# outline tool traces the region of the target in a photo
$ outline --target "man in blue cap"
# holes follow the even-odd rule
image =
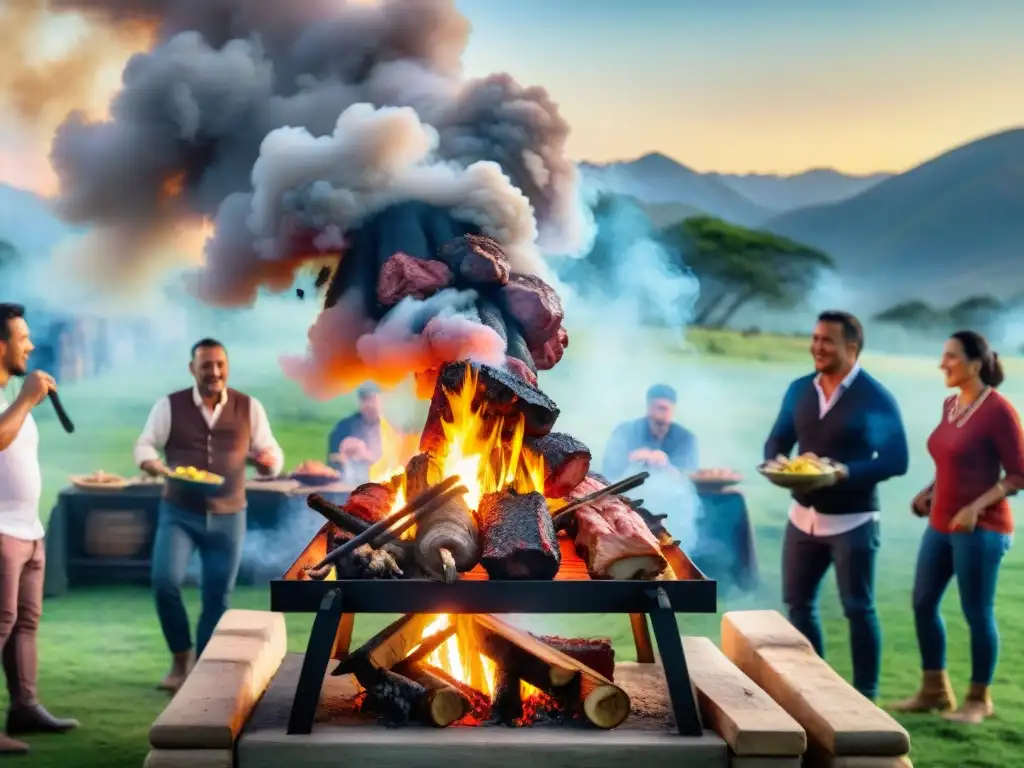
[[[656,384],[647,391],[647,413],[645,417],[620,424],[613,432],[604,453],[603,474],[612,482],[624,478],[631,466],[642,465],[646,468],[673,471],[686,474],[696,471],[698,467],[698,451],[696,436],[673,420],[677,399],[676,390],[667,384]]]
[[[359,411],[336,423],[328,439],[328,457],[330,465],[342,472],[345,482],[360,483],[369,481],[369,469],[382,455],[380,411],[380,388],[372,382],[363,385],[357,391]]]

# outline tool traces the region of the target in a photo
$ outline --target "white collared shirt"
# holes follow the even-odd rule
[[[35,541],[43,538],[45,531],[39,515],[39,507],[42,489],[41,470],[39,459],[39,433],[31,412],[26,418],[20,430],[10,445],[0,452],[0,535],[28,541]],[[10,406],[6,400],[0,395],[0,414]]]
[[[142,432],[135,445],[134,454],[135,463],[139,466],[146,462],[159,460],[169,438],[171,427],[171,406],[169,397],[164,397],[156,403],[152,409]],[[284,463],[283,452],[273,435],[265,409],[259,401],[250,396],[250,451],[257,453],[269,451],[274,457],[270,470],[271,475],[279,475]],[[205,404],[197,388],[192,387],[193,401],[200,410],[208,426],[212,429],[217,422],[228,399],[228,392],[224,389],[219,401],[211,411]]]
[[[807,535],[822,537],[840,535],[879,518],[877,511],[836,515],[826,515],[820,513],[812,507],[806,507],[794,501],[790,509],[789,518],[790,522]],[[814,386],[817,393],[819,405],[819,419],[823,419],[854,381],[861,369],[858,362],[851,370],[835,390],[830,399],[822,389],[820,373],[814,380]]]

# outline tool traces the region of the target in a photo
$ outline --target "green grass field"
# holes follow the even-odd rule
[[[598,452],[613,425],[641,408],[644,388],[656,378],[672,382],[681,392],[680,419],[699,435],[704,466],[733,466],[749,475],[744,488],[755,521],[764,592],[719,606],[722,610],[778,606],[778,554],[788,501],[785,495],[752,473],[786,383],[806,370],[806,342],[800,339],[694,331],[684,347],[667,351],[664,339],[648,339],[625,348],[596,350],[589,341],[575,346],[557,371],[546,374],[541,384],[563,408],[560,426],[587,441]],[[147,750],[146,730],[168,699],[153,688],[168,662],[148,592],[141,588],[74,590],[68,597],[47,601],[42,630],[42,693],[48,707],[82,719],[82,730],[65,736],[32,738],[32,765],[139,766]],[[924,449],[926,436],[937,422],[944,392],[934,359],[866,355],[863,363],[892,390],[901,405],[912,448],[911,473],[884,486],[883,547],[877,598],[885,635],[882,688],[883,703],[909,694],[917,683],[918,659],[910,609],[910,590],[917,543],[924,524],[909,514],[908,500],[930,478],[931,466]],[[188,382],[183,365],[153,366],[129,383],[117,378],[65,387],[64,400],[79,428],[74,437],[62,434],[46,407],[39,410],[48,509],[69,474],[96,470],[132,472],[131,448],[154,398]],[[1024,738],[1024,661],[1014,642],[1024,630],[1024,557],[1018,547],[1007,557],[1000,582],[998,613],[1004,644],[994,692],[998,715],[979,728],[955,726],[930,716],[900,718],[912,733],[914,764],[931,768],[1016,765]],[[291,384],[282,382],[258,354],[246,359],[234,354],[233,383],[262,399],[291,466],[306,458],[322,458],[326,433],[335,420],[350,411],[350,400],[311,403]],[[568,634],[613,634],[623,659],[633,655],[627,620],[591,617],[546,617],[536,628]],[[846,630],[832,581],[821,596],[831,663],[844,675],[850,674]],[[968,669],[967,629],[959,611],[954,586],[946,600],[951,671],[959,692],[966,688]],[[1010,360],[1005,393],[1020,406],[1024,403],[1024,362]],[[680,618],[683,632],[718,637],[718,617]],[[265,588],[240,588],[234,601],[235,606],[266,609],[269,601]],[[302,651],[310,621],[289,617],[290,649]],[[386,619],[369,617],[357,621],[357,636],[364,637]],[[415,408],[394,421],[415,422]],[[195,593],[188,594],[195,618]]]

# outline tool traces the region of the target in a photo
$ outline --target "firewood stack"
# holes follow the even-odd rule
[[[421,577],[449,583],[463,577],[502,580],[551,580],[559,577],[565,550],[576,553],[590,579],[656,579],[668,569],[660,546],[671,541],[658,519],[620,494],[641,484],[646,474],[612,484],[590,472],[591,455],[586,446],[570,435],[552,431],[560,410],[542,391],[514,371],[464,362],[449,363],[437,374],[426,422],[421,434],[420,451],[397,476],[357,487],[340,509],[314,494],[308,504],[326,517],[327,556],[307,566],[299,578],[345,578],[404,579]],[[408,499],[404,507],[396,512],[399,501]],[[562,547],[562,540],[572,541],[574,546]],[[462,478],[452,471],[476,475]],[[376,535],[366,537],[372,526]]]
[[[388,626],[338,664],[332,675],[352,675],[362,689],[360,709],[389,727],[418,723],[439,727],[491,723],[515,727],[550,722],[573,722],[604,729],[616,728],[630,715],[630,697],[614,682],[614,652],[608,639],[589,640],[534,636],[490,615],[448,617],[448,623],[438,628],[435,617],[407,614]],[[456,677],[432,661],[446,643],[462,648],[462,668],[486,659],[494,666],[493,679],[480,678],[476,684]]]

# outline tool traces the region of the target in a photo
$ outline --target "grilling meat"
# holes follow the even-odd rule
[[[542,494],[534,492],[520,495],[507,490],[482,496],[478,513],[481,529],[482,553],[479,561],[492,580],[553,580],[561,564],[561,553],[545,498]]]
[[[383,266],[378,276],[377,289],[377,298],[381,305],[388,307],[393,306],[407,296],[419,299],[424,299],[451,285],[454,280],[451,270],[442,262],[434,260],[421,260],[400,252],[392,255]]]
[[[527,448],[543,457],[545,469],[545,497],[554,499],[561,498],[567,495],[586,479],[591,463],[591,453],[583,443],[566,433],[552,432],[543,437],[528,439]]]

